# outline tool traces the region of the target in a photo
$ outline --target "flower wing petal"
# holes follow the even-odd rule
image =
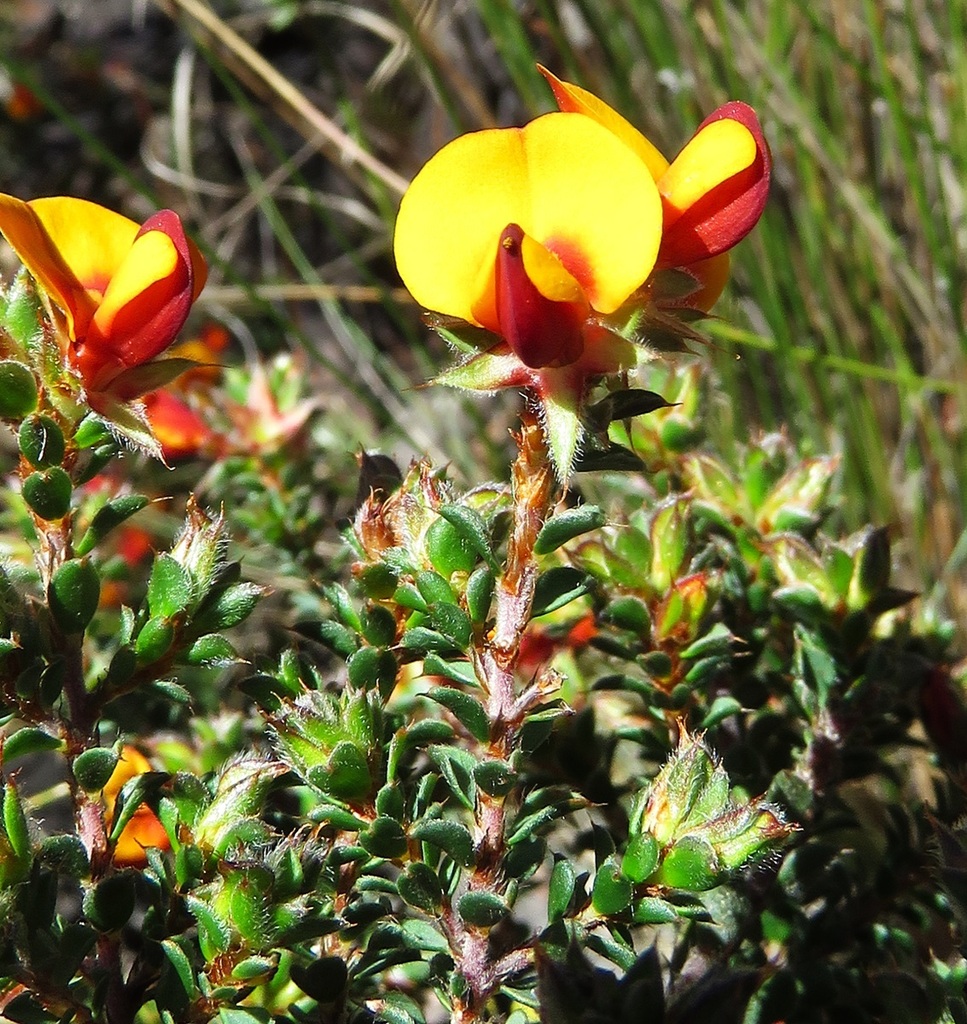
[[[190,249],[179,219],[172,211],[160,211],[145,222],[111,280],[93,319],[85,347],[90,354],[109,355],[123,366],[135,366],[154,358],[170,344],[187,317],[194,295],[194,273]]]
[[[769,150],[756,114],[748,105],[735,101],[724,105],[703,121],[693,137],[659,181],[665,212],[665,235],[659,260],[660,266],[683,265],[719,254],[732,247],[748,233],[760,217],[768,195],[771,167]]]
[[[68,272],[49,284],[58,286],[55,291],[35,273],[53,299],[70,315],[73,337],[80,337],[85,333],[96,306],[116,271],[126,257],[139,230],[138,224],[126,217],[90,201],[69,197],[51,197],[32,200],[28,204],[60,258],[61,265]]]

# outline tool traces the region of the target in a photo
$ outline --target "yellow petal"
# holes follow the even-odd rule
[[[69,197],[52,197],[33,200],[28,204],[35,213],[67,265],[83,287],[102,292],[127,256],[139,230],[139,225],[127,217],[88,201]]]
[[[559,258],[553,253],[529,236],[525,235],[521,247],[524,266],[529,279],[544,297],[554,302],[580,302],[585,298],[579,283],[565,268]]]
[[[0,194],[0,230],[20,260],[51,300],[67,314],[68,328],[73,336],[77,322],[85,329],[96,306],[96,299],[88,294],[64,259],[40,218],[29,204],[7,194]]]
[[[106,288],[101,302],[94,316],[94,322],[101,334],[107,336],[117,313],[142,295],[153,285],[171,276],[179,266],[180,256],[171,238],[160,231],[148,231],[129,244],[126,257],[117,269]]]
[[[709,124],[694,136],[658,181],[659,190],[671,206],[680,213],[687,209],[716,187],[752,165],[758,152],[755,138],[747,127],[735,120],[723,119]]]
[[[562,81],[538,63],[538,69],[550,85],[560,110],[584,114],[603,126],[633,150],[646,165],[656,181],[669,167],[669,162],[652,143],[627,120],[607,104],[592,93],[576,85]]]
[[[535,119],[523,129],[525,160],[530,183],[531,201],[530,217],[519,222],[524,231],[556,254],[570,274],[579,281],[592,307],[602,313],[614,312],[645,279],[654,266],[661,237],[661,201],[652,176],[642,161],[617,136],[582,114],[554,113]]]
[[[615,310],[651,271],[662,232],[660,198],[648,168],[615,135],[581,113],[553,113],[537,119],[522,129],[494,129],[458,137],[434,156],[418,174],[401,202],[395,237],[395,252],[400,276],[418,302],[431,309],[495,330],[494,267],[500,235],[509,224],[519,224],[525,233],[555,253],[595,309],[605,313]]]

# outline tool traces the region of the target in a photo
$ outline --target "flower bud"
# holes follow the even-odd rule
[[[224,840],[231,830],[243,820],[257,814],[272,782],[286,771],[286,766],[254,757],[242,757],[228,763],[222,770],[216,786],[215,796],[194,827],[194,839],[198,846],[205,850],[219,850],[224,844]]]
[[[197,603],[204,599],[210,590],[217,570],[224,560],[224,550],[226,542],[225,520],[222,514],[212,520],[197,504],[191,495],[188,500],[186,520],[173,545],[169,555],[190,574]]]
[[[786,822],[779,808],[759,799],[734,802],[727,774],[700,737],[683,730],[677,747],[650,786],[636,797],[631,814],[631,838],[621,864],[622,874],[632,882],[703,891],[718,883],[725,873],[734,871],[775,851],[797,827]]]
[[[228,870],[217,885],[211,901],[211,909],[220,918],[228,924],[246,947],[257,950],[261,950],[271,945],[275,931],[270,914],[273,879],[272,873],[262,864],[247,864]]]
[[[370,693],[348,689],[340,697],[319,691],[309,691],[293,702],[286,702],[270,717],[274,744],[280,755],[307,782],[323,792],[342,800],[362,799],[372,791],[373,778],[369,760],[372,751],[378,750],[378,699]]]

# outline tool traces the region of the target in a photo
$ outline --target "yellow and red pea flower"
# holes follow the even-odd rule
[[[159,356],[173,342],[206,280],[207,266],[196,246],[187,238],[178,215],[167,209],[153,214],[142,225],[94,203],[70,197],[41,198],[28,202],[0,193],[0,231],[45,295],[64,316],[63,346],[68,364],[78,373],[89,395],[106,394],[125,402],[148,390],[137,374],[127,373]]]
[[[586,364],[598,373],[621,368],[628,354],[618,345],[609,357],[588,350],[614,344],[597,327],[600,317],[617,312],[658,269],[685,268],[697,278],[699,308],[708,310],[724,284],[727,262],[720,257],[749,231],[761,213],[768,190],[770,166],[768,150],[755,113],[743,103],[728,103],[708,117],[671,164],[633,126],[594,95],[545,73],[562,110],[540,117],[521,128],[492,129],[461,136],[440,150],[415,177],[400,206],[395,242],[398,270],[411,293],[427,308],[497,333],[525,367],[537,370]]]
[[[120,866],[143,866],[147,863],[146,848],[154,847],[164,850],[170,849],[170,841],[159,819],[147,805],[141,804],[121,832],[114,849],[113,856],[114,863]],[[122,749],[119,761],[108,782],[102,790],[108,828],[113,820],[118,795],[126,782],[137,776],[153,770],[147,758],[134,746],[125,745]]]

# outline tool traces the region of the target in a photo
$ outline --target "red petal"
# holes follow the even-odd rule
[[[103,390],[124,369],[140,365],[154,358],[170,345],[186,320],[196,292],[195,259],[178,215],[169,210],[163,210],[151,216],[140,228],[131,254],[135,258],[137,240],[151,232],[159,232],[168,238],[177,255],[173,269],[154,278],[151,267],[135,268],[145,275],[145,287],[133,295],[125,294],[116,306],[111,304],[111,284],[86,336],[76,348],[75,361],[91,391]]]
[[[717,186],[677,217],[664,234],[658,261],[659,266],[684,266],[725,252],[739,242],[755,225],[762,213],[768,196],[771,172],[771,159],[768,146],[755,111],[742,101],[732,101],[717,109],[702,122],[695,134],[713,122],[730,119],[742,124],[754,136],[757,152],[755,160],[748,168]]]
[[[540,292],[527,274],[522,253],[523,231],[517,224],[510,224],[501,234],[496,261],[496,296],[497,318],[501,335],[525,365],[532,368],[569,365],[582,355],[584,346],[582,332],[586,311],[574,302],[559,302],[548,299]]]

